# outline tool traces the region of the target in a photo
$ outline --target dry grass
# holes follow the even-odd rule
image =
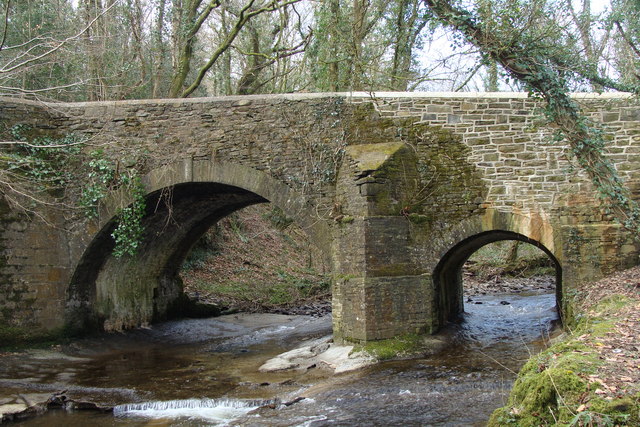
[[[619,272],[599,281],[587,284],[581,288],[577,297],[582,309],[589,317],[606,319],[612,322],[612,326],[609,331],[602,335],[595,337],[587,335],[580,337],[581,341],[598,352],[600,359],[604,362],[598,370],[597,374],[592,379],[602,396],[612,398],[628,394],[640,393],[640,266],[625,271]],[[609,310],[603,311],[602,306],[603,301],[609,302],[605,306]]]

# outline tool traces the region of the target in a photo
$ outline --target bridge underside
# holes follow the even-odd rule
[[[113,256],[114,240],[111,236],[115,227],[114,221],[107,223],[94,239],[82,258],[71,281],[67,314],[67,322],[75,328],[85,328],[89,325],[96,325],[107,330],[119,330],[138,326],[166,318],[174,313],[179,313],[184,302],[179,272],[184,259],[195,242],[218,220],[237,210],[253,204],[268,202],[264,198],[240,188],[213,183],[186,183],[151,193],[146,198],[146,212],[143,224],[144,234],[135,256],[118,258]]]
[[[546,253],[555,268],[555,279],[556,299],[558,308],[562,307],[562,268],[555,256],[544,246],[539,242],[517,233],[503,230],[481,232],[462,241],[448,251],[435,268],[433,274],[433,284],[437,294],[435,301],[438,307],[439,324],[443,324],[459,315],[463,312],[463,267],[466,261],[479,249],[488,244],[505,240],[521,241],[536,246]]]

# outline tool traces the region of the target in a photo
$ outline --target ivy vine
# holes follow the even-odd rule
[[[144,229],[142,222],[146,208],[145,197],[146,191],[136,170],[119,171],[116,163],[106,158],[103,150],[97,150],[90,153],[90,159],[88,163],[88,170],[79,203],[88,218],[97,218],[99,204],[110,192],[119,189],[124,189],[133,200],[130,205],[118,209],[116,216],[117,225],[111,235],[115,243],[113,255],[118,258],[135,255],[143,237]]]
[[[62,189],[69,183],[73,181],[73,174],[70,167],[66,167],[69,159],[80,153],[81,147],[85,138],[72,134],[57,138],[49,136],[30,136],[31,127],[22,124],[12,127],[9,131],[10,135],[16,142],[12,149],[3,155],[3,160],[5,164],[5,173],[15,180],[26,181],[36,184],[36,191],[54,192]]]
[[[508,38],[503,31],[487,29],[478,17],[446,0],[424,0],[430,9],[441,22],[459,31],[467,41],[478,47],[487,58],[502,65],[508,76],[522,83],[532,96],[545,102],[545,118],[556,127],[555,140],[568,143],[572,155],[589,177],[607,213],[613,214],[619,222],[636,236],[640,238],[640,208],[623,183],[611,161],[606,156],[605,136],[602,128],[585,116],[580,107],[571,97],[567,77],[572,74],[607,87],[612,86],[606,79],[597,79],[585,71],[585,67],[569,58],[560,48],[554,49],[535,31],[511,31]],[[626,87],[636,93],[640,93],[640,87]]]
[[[33,136],[33,130],[29,125],[19,124],[9,129],[9,134],[16,142],[10,149],[5,151],[0,158],[6,164],[1,178],[7,181],[7,189],[13,188],[9,182],[20,182],[29,184],[23,192],[69,192],[72,197],[75,191],[78,206],[87,219],[98,219],[98,206],[109,193],[117,189],[125,190],[133,200],[131,204],[118,210],[115,220],[117,224],[111,235],[115,243],[113,254],[117,258],[135,255],[140,245],[144,231],[142,222],[145,212],[145,189],[136,169],[119,170],[117,163],[107,158],[103,150],[96,150],[89,153],[88,162],[83,163],[84,157],[82,153],[85,146],[85,138],[74,134],[69,134],[61,137],[43,136]]]
[[[122,184],[126,186],[133,198],[133,202],[129,205],[120,209],[117,215],[117,226],[111,235],[115,242],[115,247],[113,251],[113,255],[118,258],[122,257],[126,255],[132,256],[136,254],[142,240],[144,229],[142,222],[145,212],[146,207],[145,198],[146,191],[139,176],[134,175],[122,179]]]

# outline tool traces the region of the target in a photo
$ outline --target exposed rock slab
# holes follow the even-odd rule
[[[306,370],[314,367],[318,367],[331,370],[335,373],[345,372],[362,368],[375,363],[375,359],[372,357],[363,353],[352,353],[354,346],[344,345],[338,345],[332,342],[331,337],[329,336],[314,341],[307,345],[281,354],[265,362],[259,369],[260,372],[273,372],[287,370]]]

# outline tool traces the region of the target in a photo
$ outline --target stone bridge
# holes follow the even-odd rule
[[[432,333],[463,309],[461,267],[470,254],[485,244],[506,238],[524,241],[542,248],[556,265],[558,302],[580,288],[582,282],[637,263],[640,246],[600,207],[591,185],[568,159],[566,147],[552,141],[551,132],[539,115],[537,102],[521,94],[473,94],[356,93],[279,95],[192,99],[53,104],[7,99],[0,100],[0,118],[5,128],[24,123],[41,133],[85,135],[85,152],[99,149],[122,170],[135,169],[142,175],[146,194],[143,237],[137,255],[118,258],[112,255],[116,210],[130,201],[127,194],[114,191],[101,206],[99,219],[84,218],[74,206],[73,195],[65,195],[67,207],[36,205],[27,216],[4,198],[0,199],[0,330],[42,332],[90,326],[112,330],[138,326],[166,317],[178,309],[183,296],[178,270],[193,244],[216,221],[234,211],[255,203],[272,202],[303,227],[329,260],[333,274],[334,336],[339,340],[361,341],[383,339],[407,333]],[[621,95],[584,95],[576,98],[610,136],[609,155],[633,192],[640,181],[640,108],[634,99]]]

